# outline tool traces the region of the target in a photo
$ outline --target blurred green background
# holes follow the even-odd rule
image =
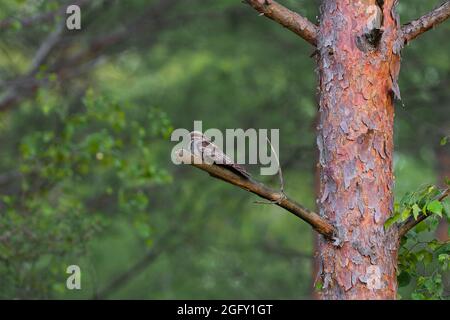
[[[309,226],[275,206],[255,204],[256,197],[221,182],[194,168],[174,165],[170,160],[170,152],[175,143],[169,140],[173,128],[192,129],[194,120],[202,120],[204,128],[280,128],[280,157],[288,195],[314,209],[316,85],[312,47],[292,33],[269,21],[238,0],[104,0],[80,1],[1,0],[0,9],[0,298],[18,298],[231,299],[304,299],[312,297],[313,234]],[[445,23],[405,48],[400,83],[403,101],[396,105],[396,152],[395,156],[396,196],[427,183],[441,183],[449,171],[449,145],[441,146],[440,140],[450,134],[450,43],[448,39],[450,23]],[[403,23],[428,12],[441,1],[400,0],[399,11]],[[319,0],[286,0],[279,2],[317,22]],[[64,30],[66,4],[81,4],[82,30]],[[80,265],[82,290],[66,290],[66,267],[73,264]],[[260,179],[277,188],[277,176]],[[401,288],[400,295],[409,298],[410,288]],[[250,168],[255,176],[260,171]]]

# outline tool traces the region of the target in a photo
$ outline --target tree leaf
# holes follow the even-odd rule
[[[411,281],[411,277],[409,273],[404,271],[403,270],[397,278],[399,287],[404,287],[408,285],[410,282]]]
[[[387,219],[384,225],[385,229],[389,228],[392,225],[397,221],[398,221],[401,216],[401,214],[399,213],[397,213],[395,214],[391,217]]]
[[[441,202],[437,200],[434,200],[427,204],[427,210],[440,216],[441,218],[442,216],[442,214],[443,206]]]
[[[409,208],[405,208],[401,214],[401,218],[403,222],[404,221],[411,215],[411,208],[407,207]]]
[[[412,207],[413,215],[415,220],[417,220],[418,216],[420,212],[420,208],[419,207],[417,204],[414,204]]]
[[[426,231],[429,231],[429,226],[426,222],[422,222],[418,224],[415,229],[416,232],[419,233]]]

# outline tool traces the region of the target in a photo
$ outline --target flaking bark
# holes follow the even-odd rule
[[[324,299],[396,299],[396,273],[398,242],[395,227],[385,232],[383,224],[393,211],[393,183],[394,179],[392,167],[393,147],[394,97],[401,98],[397,82],[400,64],[400,46],[398,42],[399,21],[395,9],[394,0],[379,1],[371,0],[360,1],[330,0],[323,2],[318,38],[318,65],[320,102],[317,144],[320,152],[320,174],[321,184],[319,202],[320,214],[336,227],[341,243],[331,243],[323,239],[320,243],[321,272]],[[368,26],[370,6],[380,6],[383,22],[378,43],[370,43]]]

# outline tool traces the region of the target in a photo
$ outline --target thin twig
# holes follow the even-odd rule
[[[256,201],[253,203],[262,204],[279,204],[281,200],[287,198],[287,197],[284,191],[284,181],[281,166],[277,152],[275,151],[271,142],[267,136],[266,138],[268,143],[270,144],[272,152],[274,153],[277,162],[278,168],[278,174],[280,181],[280,191],[281,197],[277,200],[268,202],[262,201]]]

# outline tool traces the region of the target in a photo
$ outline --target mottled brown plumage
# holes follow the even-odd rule
[[[191,153],[201,158],[205,163],[214,164],[222,166],[247,179],[250,178],[250,174],[240,165],[236,164],[218,147],[206,136],[202,133],[197,131],[190,132],[190,138],[191,140],[189,148]]]

